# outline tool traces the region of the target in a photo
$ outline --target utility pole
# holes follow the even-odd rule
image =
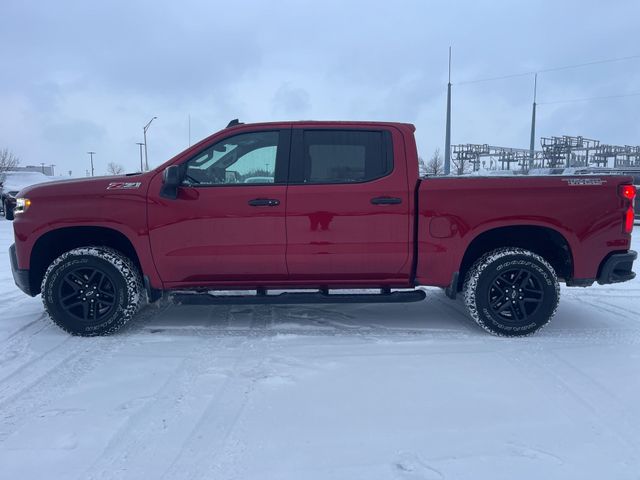
[[[158,119],[155,115],[143,128],[144,142],[145,162],[145,171],[149,170],[148,158],[147,147],[147,141],[146,137],[147,131],[149,128],[154,119]]]
[[[534,89],[532,111],[531,129],[530,138],[530,154],[529,169],[531,169],[533,165],[534,155],[535,138],[536,120],[536,109],[537,87],[537,72],[534,77]]]
[[[93,178],[94,174],[94,170],[93,155],[97,153],[96,152],[90,151],[88,152],[86,152],[90,155],[91,167],[91,175]]]
[[[41,162],[42,173],[45,174],[45,163],[43,162]]]
[[[190,148],[191,144],[191,117],[189,113],[188,118],[188,145]]]
[[[444,171],[445,176],[450,174],[451,138],[451,47],[449,47],[448,75],[447,101],[446,124],[445,148]]]
[[[145,144],[141,142],[140,142],[135,143],[139,146],[140,154],[140,171],[142,172],[144,171],[143,160],[143,152],[142,148]]]

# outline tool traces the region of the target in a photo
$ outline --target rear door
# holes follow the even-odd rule
[[[290,279],[332,283],[375,283],[400,279],[405,280],[409,277],[410,196],[406,170],[404,146],[401,133],[393,128],[368,128],[325,129],[312,127],[293,129],[291,153],[289,185],[287,193],[287,263]]]

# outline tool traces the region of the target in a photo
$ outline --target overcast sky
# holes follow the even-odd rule
[[[130,172],[139,166],[138,142],[142,142],[142,127],[153,116],[157,116],[148,133],[149,161],[155,167],[188,146],[188,118],[191,114],[191,137],[194,142],[224,127],[233,117],[245,122],[306,119],[389,120],[415,123],[420,154],[425,157],[444,145],[448,45],[453,46],[453,143],[479,143],[528,148],[533,76],[463,85],[456,82],[640,54],[639,1],[466,1],[261,1],[210,2],[174,1],[0,1],[0,148],[7,147],[20,157],[22,164],[56,164],[57,172],[83,176],[89,165],[87,150],[96,151],[96,173],[105,173],[108,161],[120,162]],[[640,144],[640,96],[539,106],[538,136],[572,134],[619,144]],[[545,102],[640,92],[640,59],[540,74],[538,100]]]

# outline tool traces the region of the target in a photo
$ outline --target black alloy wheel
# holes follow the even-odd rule
[[[74,335],[88,336],[105,335],[115,332],[128,322],[136,313],[143,300],[144,291],[140,271],[130,258],[109,247],[103,246],[88,246],[76,248],[64,253],[52,262],[45,273],[41,286],[42,298],[45,309],[54,323],[64,330]]]
[[[542,280],[530,269],[514,269],[497,275],[491,284],[488,293],[488,302],[493,313],[500,316],[508,323],[520,323],[535,314],[544,300],[544,291],[542,287]]]
[[[98,268],[79,268],[66,272],[62,281],[58,285],[58,296],[61,307],[67,315],[81,321],[90,322],[95,322],[109,317],[116,305],[116,291],[113,279],[105,272]]]
[[[466,274],[463,288],[464,300],[470,315],[478,325],[490,333],[501,336],[525,336],[533,333],[548,324],[555,313],[559,302],[560,290],[557,276],[553,267],[540,255],[525,249],[514,247],[503,247],[486,253],[476,261]]]

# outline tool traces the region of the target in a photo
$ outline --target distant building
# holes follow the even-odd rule
[[[37,166],[33,165],[28,165],[26,166],[20,166],[9,169],[10,171],[23,172],[39,172],[45,175],[50,176],[54,176],[54,165],[41,165]]]

